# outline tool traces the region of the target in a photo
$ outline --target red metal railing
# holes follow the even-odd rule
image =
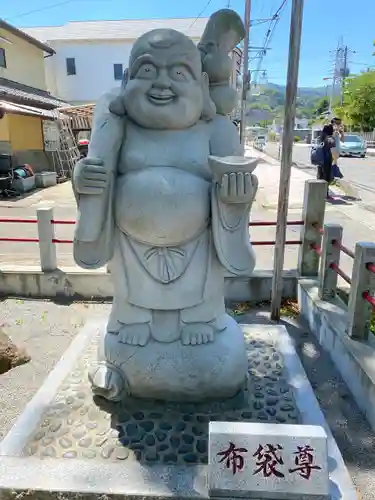
[[[362,296],[363,296],[364,299],[368,302],[374,307],[375,307],[375,297],[370,296],[369,292],[364,292]]]
[[[352,284],[352,279],[335,263],[331,263],[329,267],[337,273],[344,281],[350,285]],[[349,249],[338,241],[333,239],[332,245],[339,249],[345,254],[354,259],[355,257],[354,252]],[[375,308],[375,298],[370,295],[368,291],[365,291],[362,296],[368,302]],[[322,250],[320,246],[316,244],[311,244],[311,249],[320,256],[322,256]],[[375,274],[375,263],[370,263],[365,266],[369,271]],[[318,230],[320,235],[324,234],[324,230],[321,228]]]
[[[332,269],[342,278],[349,284],[351,285],[352,281],[350,277],[341,269],[335,263],[331,263],[330,266],[331,270]]]
[[[375,297],[373,297],[368,293],[370,292],[364,292],[363,294],[363,298],[368,302],[375,308]],[[373,263],[368,263],[366,266],[369,271],[370,272],[374,274],[375,274],[375,264]]]
[[[335,247],[340,249],[343,253],[354,259],[355,257],[355,256],[354,252],[349,249],[345,246],[339,243],[338,241],[334,240],[332,243]]]
[[[311,244],[311,246],[312,250],[313,250],[320,256],[322,255],[322,251],[321,247],[315,244]]]
[[[11,218],[0,218],[0,223],[37,223],[37,219],[29,219]]]
[[[51,222],[51,224],[58,225],[75,225],[76,223],[76,221],[68,220],[58,220],[52,219]]]
[[[29,219],[7,218],[0,218],[0,223],[11,223],[34,224],[38,223],[37,219]],[[20,238],[0,237],[0,242],[21,242],[30,243],[39,242],[39,238]],[[277,222],[275,221],[254,221],[249,223],[249,227],[265,227],[276,226]],[[66,220],[52,219],[50,224],[57,225],[75,225],[77,221],[71,220]],[[255,241],[251,243],[254,246],[271,246],[275,244],[275,241]],[[72,244],[73,240],[54,238],[51,243],[60,244]],[[300,226],[304,225],[304,220],[293,220],[291,221],[287,221],[287,226]],[[288,240],[284,243],[288,245],[302,245],[302,240]]]

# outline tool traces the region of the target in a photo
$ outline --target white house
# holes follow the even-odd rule
[[[70,22],[62,26],[54,27],[39,27],[23,29],[30,35],[41,41],[49,44],[56,52],[55,56],[45,59],[47,84],[51,93],[72,104],[82,104],[95,102],[104,92],[120,84],[124,70],[127,68],[131,48],[135,40],[144,33],[152,29],[161,28],[171,28],[182,32],[198,42],[203,32],[208,18],[190,19],[178,19],[134,20],[101,21]],[[237,74],[238,60],[238,54],[233,53],[234,70],[233,75]]]

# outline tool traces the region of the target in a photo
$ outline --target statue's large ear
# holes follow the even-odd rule
[[[210,98],[209,85],[209,79],[207,73],[203,72],[202,75],[202,80],[203,102],[203,106],[201,119],[205,121],[212,121],[216,114],[216,107],[214,103]]]
[[[129,70],[128,68],[124,71],[121,85],[121,89],[124,90],[128,82],[129,78]]]
[[[110,102],[109,107],[110,112],[116,115],[121,117],[126,115],[126,111],[125,104],[123,96],[128,80],[128,70],[127,68],[124,72],[122,80],[121,87],[119,95]]]

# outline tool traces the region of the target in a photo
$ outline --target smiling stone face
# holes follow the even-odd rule
[[[124,100],[128,116],[138,124],[146,128],[159,129],[184,129],[193,125],[201,118],[203,106],[203,91],[202,68],[200,54],[193,42],[186,36],[174,30],[154,30],[140,37],[134,45],[130,57],[129,78],[125,88]]]

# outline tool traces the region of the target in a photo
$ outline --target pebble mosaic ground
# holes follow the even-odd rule
[[[215,402],[198,405],[184,404],[164,404],[153,401],[130,400],[122,404],[109,405],[99,400],[93,401],[87,377],[90,365],[95,361],[98,338],[91,342],[77,362],[74,369],[61,386],[52,402],[45,412],[36,430],[32,433],[24,450],[26,456],[112,460],[137,460],[144,463],[179,464],[207,463],[208,422],[217,420],[280,423],[299,423],[299,417],[291,390],[286,379],[282,358],[270,335],[263,334],[246,334],[249,374],[247,386],[242,394],[224,402]]]

